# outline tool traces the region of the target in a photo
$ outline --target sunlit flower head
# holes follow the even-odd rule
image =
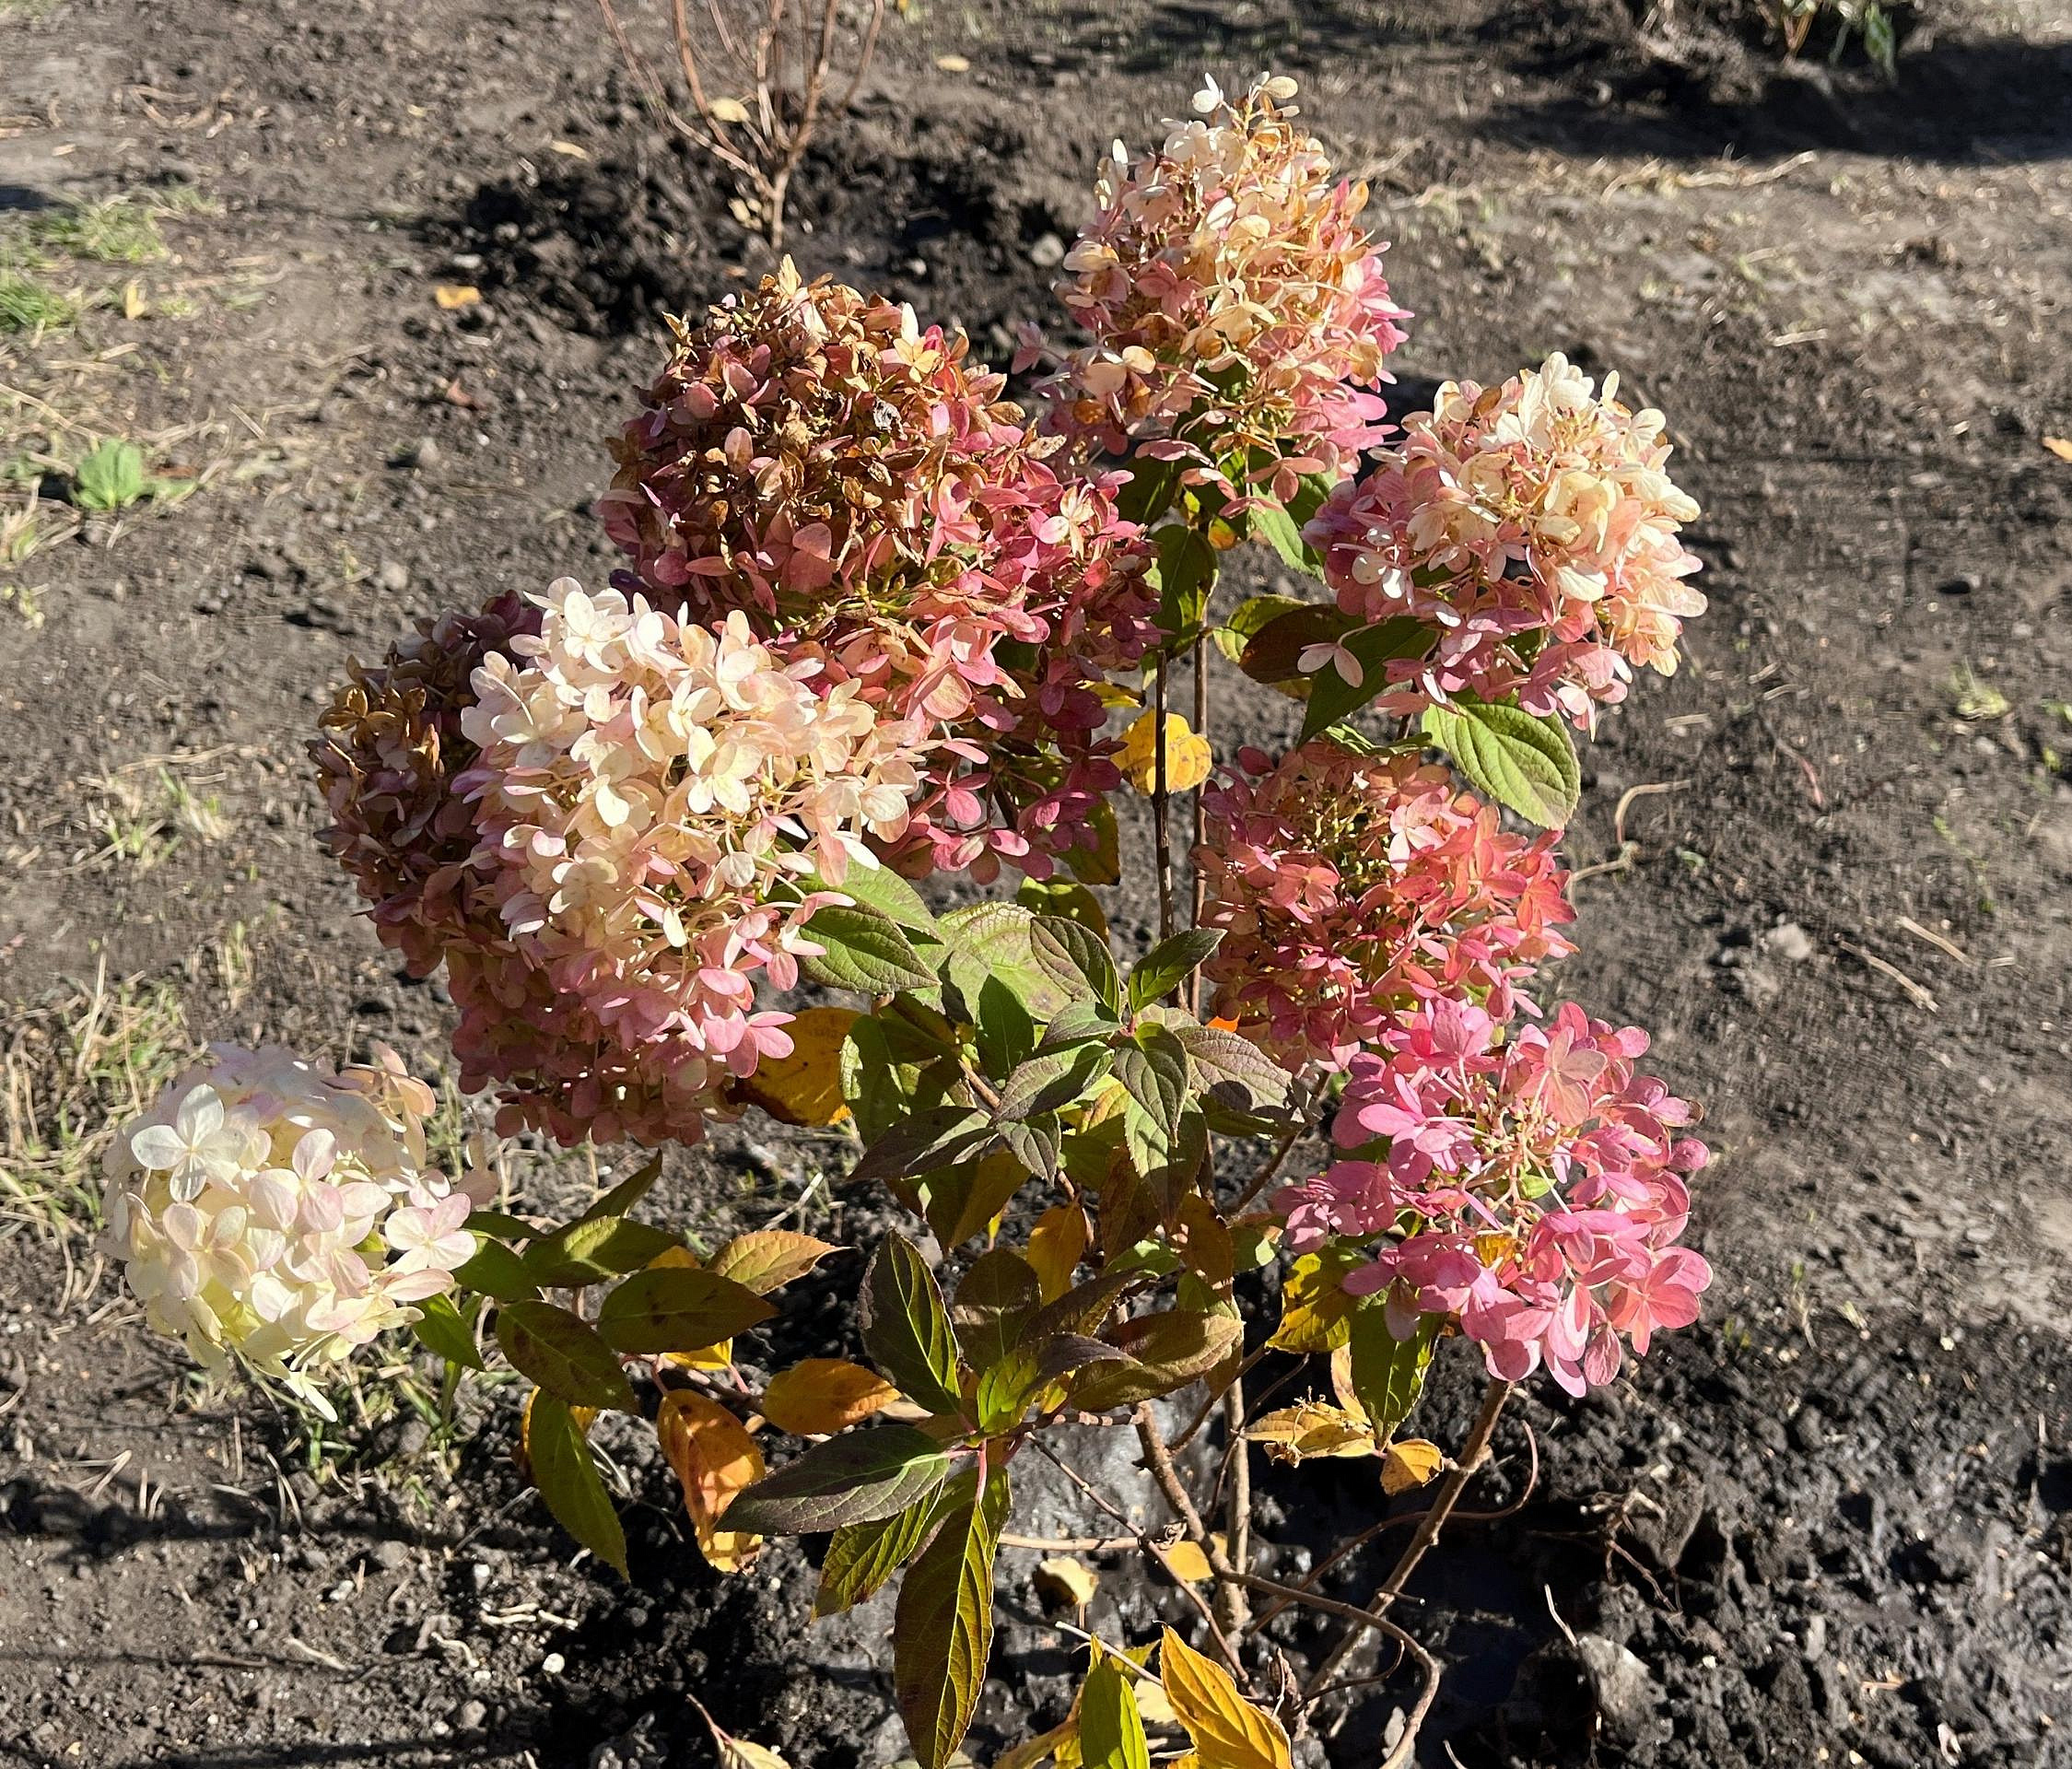
[[[1448,772],[1405,755],[1363,755],[1322,736],[1275,763],[1257,751],[1241,752],[1237,767],[1206,793],[1207,838],[1195,855],[1208,880],[1203,923],[1225,933],[1203,972],[1214,987],[1213,1009],[1294,1071],[1309,1062],[1338,1070],[1403,1010],[1446,995],[1479,1002],[1500,1018],[1511,1013],[1516,981],[1541,959],[1572,950],[1558,930],[1573,918],[1550,836],[1529,840],[1503,832],[1495,810],[1457,791]]]
[[[181,1339],[197,1360],[218,1368],[233,1356],[262,1375],[285,1381],[322,1408],[311,1372],[416,1317],[414,1305],[452,1289],[454,1269],[473,1256],[475,1238],[465,1229],[472,1197],[483,1194],[484,1176],[469,1175],[458,1186],[428,1166],[422,1128],[434,1098],[385,1050],[379,1066],[336,1072],[280,1049],[220,1047],[170,1084],[148,1111],[119,1131],[105,1157],[107,1241],[154,1330]]]
[[[1196,118],[1174,123],[1161,149],[1132,163],[1118,142],[1095,187],[1100,212],[1068,253],[1059,295],[1074,321],[1093,336],[1046,386],[1048,425],[1088,447],[1120,454],[1133,443],[1250,477],[1268,473],[1282,496],[1305,471],[1340,477],[1382,434],[1384,359],[1400,342],[1406,313],[1394,303],[1380,268],[1381,247],[1359,225],[1366,187],[1337,179],[1319,143],[1294,122],[1294,80],[1264,76],[1242,96],[1226,100],[1212,80],[1195,99]]]
[[[1380,707],[1405,715],[1464,692],[1488,701],[1516,694],[1528,711],[1561,714],[1587,729],[1598,706],[1623,698],[1634,665],[1673,674],[1682,621],[1703,612],[1706,600],[1687,580],[1700,564],[1680,537],[1699,509],[1668,477],[1663,415],[1652,409],[1633,413],[1617,400],[1617,376],[1608,376],[1602,390],[1559,354],[1494,388],[1450,381],[1440,389],[1433,411],[1405,417],[1401,438],[1365,477],[1340,486],[1308,528],[1341,610],[1368,625],[1408,616],[1434,632],[1430,651],[1395,660]]]
[[[1616,1030],[1563,1003],[1546,1025],[1501,1027],[1476,1005],[1451,1000],[1416,1008],[1383,1035],[1379,1049],[1354,1058],[1332,1131],[1347,1158],[1275,1199],[1298,1251],[1331,1241],[1357,1243],[1372,1257],[1342,1280],[1349,1293],[1384,1295],[1392,1330],[1408,1339],[1422,1314],[1450,1318],[1481,1349],[1492,1375],[1515,1381],[1542,1365],[1572,1393],[1611,1380],[1622,1362],[1621,1334],[1643,1355],[1656,1331],[1690,1324],[1712,1274],[1700,1254],[1677,1245],[1689,1215],[1688,1177],[1706,1162],[1704,1144],[1683,1133],[1694,1111],[1633,1066],[1649,1043],[1637,1028]]]

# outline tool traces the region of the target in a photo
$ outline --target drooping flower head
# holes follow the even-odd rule
[[[334,697],[310,748],[333,822],[319,838],[356,882],[382,942],[404,954],[413,975],[429,975],[450,943],[473,938],[494,920],[493,907],[479,902],[484,876],[468,863],[478,840],[471,810],[452,791],[453,777],[472,763],[475,752],[461,730],[462,714],[474,701],[472,675],[491,652],[505,650],[515,637],[538,633],[540,609],[513,593],[505,593],[474,615],[443,614],[391,650],[379,668],[350,667],[350,679]]]
[[[1384,359],[1401,341],[1405,312],[1391,300],[1376,242],[1359,225],[1366,187],[1335,179],[1323,147],[1294,122],[1294,80],[1263,77],[1240,98],[1227,101],[1212,80],[1195,99],[1196,119],[1173,124],[1161,149],[1132,164],[1118,142],[1095,187],[1100,212],[1067,255],[1059,299],[1093,337],[1047,386],[1048,425],[1094,448],[1122,454],[1132,443],[1226,466],[1252,451],[1286,460],[1275,469],[1277,495],[1285,495],[1299,473],[1342,476],[1382,434]]]
[[[783,1014],[756,1008],[753,979],[763,972],[778,990],[794,986],[807,920],[853,867],[876,864],[866,839],[898,840],[918,787],[923,732],[914,724],[881,718],[849,680],[826,688],[825,661],[810,654],[787,659],[758,640],[738,609],[715,628],[671,616],[614,589],[592,597],[565,578],[545,592],[542,632],[488,658],[474,678],[475,703],[462,719],[479,758],[456,785],[477,807],[478,862],[494,868],[500,915],[514,946],[627,1051],[665,1044],[711,1059],[716,1072],[751,1073],[761,1055],[788,1051]]]
[[[1487,701],[1516,694],[1528,712],[1559,712],[1587,729],[1598,706],[1623,698],[1633,665],[1674,673],[1681,622],[1704,611],[1705,599],[1686,580],[1700,566],[1679,535],[1699,509],[1668,476],[1663,415],[1652,409],[1633,413],[1617,401],[1617,376],[1607,376],[1603,392],[1559,354],[1493,389],[1464,381],[1442,386],[1432,412],[1406,417],[1401,439],[1365,478],[1340,486],[1308,528],[1341,610],[1368,625],[1408,615],[1437,633],[1431,651],[1393,661],[1382,709],[1407,715],[1464,691]]]
[[[1088,685],[1106,669],[1133,666],[1151,639],[1144,553],[1115,506],[1123,474],[1058,472],[1059,440],[1033,435],[996,374],[968,361],[963,334],[920,325],[911,310],[825,279],[805,284],[789,263],[754,291],[714,307],[700,326],[676,325],[676,352],[614,448],[620,470],[599,506],[607,532],[633,563],[618,587],[643,592],[652,606],[712,621],[741,611],[760,638],[817,648],[833,680],[854,680],[864,700],[894,719],[938,721],[961,741],[937,749],[898,864],[964,866],[995,853],[1015,861],[1056,844],[1049,780],[1101,757]]]
[[[1276,1198],[1298,1251],[1336,1238],[1363,1244],[1373,1258],[1342,1280],[1349,1293],[1386,1295],[1391,1330],[1408,1339],[1420,1314],[1454,1318],[1482,1351],[1492,1375],[1516,1381],[1542,1364],[1573,1393],[1610,1379],[1621,1364],[1621,1334],[1643,1355],[1655,1331],[1690,1324],[1711,1271],[1699,1253],[1676,1245],[1689,1215],[1687,1177],[1706,1162],[1704,1144],[1680,1132],[1695,1115],[1659,1081],[1633,1071],[1649,1040],[1636,1027],[1616,1031],[1567,1002],[1543,1025],[1501,1028],[1478,1005],[1455,999],[1419,1007],[1383,1035],[1378,1050],[1355,1057],[1332,1133],[1349,1158]]]
[[[459,1188],[427,1164],[422,1124],[435,1105],[429,1088],[407,1076],[389,1051],[379,1067],[336,1072],[274,1046],[252,1050],[217,1045],[208,1059],[174,1080],[147,1112],[120,1131],[105,1156],[107,1242],[155,1330],[181,1339],[197,1360],[218,1368],[232,1355],[323,1405],[307,1373],[416,1317],[414,1305],[453,1288],[452,1271],[475,1251],[465,1219],[487,1176],[472,1176]]]
[[[1206,837],[1195,858],[1209,881],[1203,925],[1225,931],[1204,972],[1214,986],[1214,1009],[1293,1071],[1310,1061],[1337,1070],[1405,1009],[1446,995],[1478,1002],[1500,1018],[1512,1012],[1516,981],[1539,960],[1572,950],[1557,930],[1572,919],[1551,836],[1528,840],[1502,831],[1495,810],[1457,789],[1449,774],[1407,755],[1361,755],[1328,737],[1317,737],[1275,764],[1257,751],[1241,752],[1237,767],[1205,794]]]

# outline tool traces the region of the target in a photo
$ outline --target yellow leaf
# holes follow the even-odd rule
[[[1080,1205],[1060,1203],[1044,1211],[1032,1227],[1025,1258],[1037,1275],[1043,1303],[1052,1303],[1070,1290],[1073,1271],[1085,1254],[1090,1239],[1084,1211]]]
[[[992,1769],[1030,1769],[1056,1756],[1063,1764],[1068,1755],[1076,1762],[1079,1731],[1078,1701],[1076,1695],[1071,1712],[1059,1725],[1014,1747],[995,1761]]]
[[[1444,1454],[1435,1444],[1422,1439],[1407,1439],[1392,1443],[1386,1450],[1382,1476],[1384,1493],[1392,1496],[1425,1484],[1436,1476],[1444,1464]]]
[[[529,1390],[521,1408],[519,1437],[513,1459],[520,1470],[528,1481],[532,1480],[531,1431],[533,1406],[540,1391],[537,1388]],[[570,1418],[578,1431],[587,1436],[598,1415],[599,1408],[571,1405],[568,1409]]]
[[[684,1353],[670,1353],[662,1354],[661,1360],[666,1365],[689,1370],[712,1371],[724,1370],[732,1365],[732,1339],[712,1346]]]
[[[1071,1604],[1075,1609],[1083,1611],[1094,1596],[1099,1583],[1097,1574],[1077,1559],[1059,1555],[1038,1562],[1033,1576],[1033,1582],[1039,1595]]]
[[[1173,1576],[1189,1584],[1207,1582],[1213,1575],[1209,1559],[1203,1549],[1192,1541],[1181,1540],[1165,1552],[1165,1562]],[[1225,1539],[1220,1531],[1211,1537],[1221,1552]]]
[[[961,74],[969,71],[970,64],[967,59],[960,55],[952,53],[938,56],[935,61],[935,64],[940,70],[950,73]]]
[[[841,1248],[812,1236],[790,1230],[768,1229],[747,1232],[732,1238],[712,1257],[709,1270],[764,1296],[814,1270],[820,1260]]]
[[[778,1374],[770,1381],[763,1397],[762,1412],[778,1429],[799,1435],[828,1435],[840,1431],[873,1414],[898,1398],[896,1389],[874,1372],[839,1358],[809,1358]]]
[[[442,309],[451,310],[479,302],[482,299],[479,289],[474,286],[439,284],[435,286],[433,292],[437,304]]]
[[[741,1491],[764,1476],[763,1457],[741,1423],[724,1408],[703,1396],[685,1390],[673,1390],[663,1397],[657,1420],[658,1437],[665,1456],[678,1477],[700,1551],[718,1572],[743,1571],[755,1559],[761,1538],[718,1528],[725,1510]]]
[[[1192,732],[1184,717],[1170,712],[1166,716],[1166,783],[1169,791],[1185,791],[1200,786],[1209,778],[1214,761],[1209,743]],[[1155,790],[1157,715],[1148,711],[1129,727],[1118,760],[1127,778],[1140,793],[1150,794]]]
[[[2047,435],[2042,439],[2044,447],[2060,460],[2072,463],[2072,440],[2066,438]]]
[[[1350,1340],[1352,1300],[1342,1289],[1342,1277],[1357,1261],[1356,1252],[1329,1245],[1318,1251],[1299,1255],[1294,1261],[1283,1283],[1282,1319],[1269,1342],[1273,1348],[1300,1354],[1326,1353]]]
[[[1195,1745],[1202,1769],[1293,1769],[1292,1750],[1285,1731],[1274,1718],[1245,1701],[1227,1670],[1191,1648],[1169,1627],[1164,1631],[1160,1657],[1161,1681],[1176,1714]]]
[[[749,123],[750,113],[746,106],[739,100],[722,97],[711,100],[708,108],[713,119],[723,123],[741,125]]]
[[[1352,1349],[1350,1341],[1332,1350],[1329,1355],[1329,1371],[1334,1395],[1340,1406],[1348,1413],[1364,1423],[1369,1422],[1369,1416],[1353,1386],[1352,1372]]]
[[[135,321],[143,317],[147,310],[147,301],[141,282],[132,278],[123,287],[122,299],[124,320]]]
[[[809,1128],[837,1124],[849,1115],[841,1092],[841,1051],[859,1013],[846,1008],[814,1007],[801,1012],[785,1029],[794,1044],[791,1052],[783,1058],[763,1060],[754,1073],[734,1083],[734,1093],[782,1122]]]
[[[1249,1439],[1265,1445],[1271,1459],[1293,1464],[1310,1457],[1355,1458],[1373,1454],[1376,1447],[1367,1420],[1347,1410],[1311,1400],[1270,1413],[1257,1422],[1246,1434]]]
[[[790,1765],[780,1754],[767,1747],[735,1738],[720,1728],[695,1695],[688,1695],[689,1699],[705,1721],[716,1742],[721,1769],[790,1769]]]
[[[549,144],[551,151],[559,156],[579,160],[589,160],[591,157],[587,149],[573,142],[562,139],[556,139]]]

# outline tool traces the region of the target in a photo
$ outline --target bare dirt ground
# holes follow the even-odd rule
[[[985,354],[1037,317],[1100,150],[1183,109],[1198,72],[1291,71],[1345,166],[1372,179],[1397,295],[1418,314],[1399,373],[1493,379],[1559,347],[1669,412],[1714,603],[1681,675],[1641,689],[1587,754],[1586,810],[1569,833],[1584,943],[1563,989],[1656,1030],[1662,1072],[1710,1108],[1697,1239],[1720,1273],[1702,1322],[1586,1405],[1534,1396],[1539,1483],[1516,1518],[1453,1535],[1417,1585],[1416,1625],[1452,1668],[1423,1763],[2035,1765],[2072,1762],[2072,465],[2044,442],[2072,433],[2072,11],[2045,0],[1933,4],[1904,42],[1895,90],[1855,65],[1778,68],[1707,4],[973,2],[896,18],[879,70],[802,175],[795,255],[966,327]],[[330,681],[421,613],[608,567],[587,502],[606,475],[601,443],[659,356],[660,309],[691,310],[767,265],[713,184],[650,135],[585,1],[0,0],[0,317],[11,263],[76,313],[0,332],[0,979],[7,1069],[0,1288],[0,1762],[28,1765],[648,1765],[710,1761],[684,1691],[805,1769],[896,1758],[881,1611],[807,1633],[813,1566],[795,1544],[723,1585],[696,1560],[660,1470],[626,1446],[635,1581],[574,1564],[507,1461],[508,1390],[471,1400],[474,1449],[378,1379],[334,1434],[200,1381],[143,1330],[81,1233],[82,1136],[199,1037],[273,1037],[342,1058],[382,1038],[437,1071],[451,1005],[381,954],[318,849],[301,746]],[[868,1234],[882,1207],[842,1183],[842,1145],[749,1124],[675,1160],[670,1202],[720,1232],[797,1205],[833,1239]],[[1062,1716],[1072,1643],[1013,1582],[975,1755]],[[1269,1564],[1296,1569],[1373,1512],[1372,1484],[1310,1469],[1259,1499]],[[77,521],[62,497],[83,456],[114,436],[188,491]],[[768,1355],[838,1344],[854,1271],[839,1265],[775,1328]],[[1186,1606],[1114,1567],[1088,1625],[1134,1634]],[[1310,1760],[1372,1762],[1400,1682]],[[1249,698],[1230,708],[1217,743],[1287,737],[1282,709]],[[1474,1503],[1498,1506],[1525,1482],[1528,1439],[1514,1426]],[[1430,1400],[1432,1435],[1458,1438],[1473,1386],[1458,1362]],[[113,197],[114,239],[53,223]],[[588,1185],[581,1165],[539,1157],[537,1189]]]

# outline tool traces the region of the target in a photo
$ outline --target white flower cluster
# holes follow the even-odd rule
[[[435,1104],[428,1087],[404,1074],[393,1053],[381,1051],[381,1067],[334,1072],[278,1048],[213,1047],[208,1060],[174,1080],[149,1111],[120,1132],[105,1157],[107,1241],[155,1330],[181,1339],[202,1364],[220,1369],[233,1353],[257,1372],[283,1381],[322,1409],[308,1372],[416,1318],[411,1305],[454,1288],[453,1270],[473,1256],[476,1240],[464,1227],[474,1201],[486,1194],[488,1175],[474,1171],[457,1187],[427,1165],[422,1124]]]

